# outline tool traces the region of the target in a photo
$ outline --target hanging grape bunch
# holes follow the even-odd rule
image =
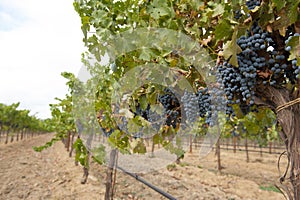
[[[179,123],[180,123],[181,119],[180,104],[178,100],[175,95],[170,89],[166,88],[165,90],[164,88],[164,94],[159,96],[158,100],[163,106],[166,119],[165,123],[167,126],[171,126],[174,128],[176,128]]]
[[[298,33],[294,34],[295,31],[291,27],[287,30],[286,37],[275,37],[270,33],[261,29],[259,25],[258,21],[254,21],[250,29],[246,34],[237,39],[237,43],[242,52],[237,55],[238,67],[231,65],[226,59],[222,64],[218,66],[217,78],[219,83],[223,86],[227,99],[227,105],[232,106],[238,104],[243,114],[246,114],[251,111],[251,108],[254,104],[255,86],[260,84],[267,85],[274,87],[280,87],[289,82],[294,83],[299,78],[300,66],[297,66],[297,60],[288,61],[289,53],[291,50],[291,46],[287,46],[284,48],[278,44],[282,43],[289,44],[289,40],[294,37],[299,37]],[[247,1],[246,4],[250,10],[260,5],[260,1]],[[234,115],[228,108],[227,114]]]
[[[206,88],[200,88],[197,92],[196,94],[189,92],[185,90],[183,95],[181,99],[187,120],[187,123],[195,122],[199,117],[204,118],[205,118],[205,123],[210,126],[214,126],[216,123],[218,116],[218,112],[221,112],[226,110],[227,109],[227,105],[225,99],[224,100],[224,95],[222,90],[216,87],[210,88],[209,90],[206,86]]]

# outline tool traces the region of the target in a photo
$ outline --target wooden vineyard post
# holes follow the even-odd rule
[[[198,147],[198,139],[199,138],[195,137],[194,142],[194,148],[197,149]]]
[[[67,135],[66,148],[69,153],[70,147],[71,138],[71,134],[69,131]]]
[[[19,131],[17,131],[16,140],[17,141],[19,141]]]
[[[23,140],[24,134],[24,129],[22,129],[21,134],[21,138],[19,139]]]
[[[249,157],[248,144],[248,140],[246,135],[245,140],[245,144],[246,158],[246,162],[249,162]]]
[[[192,149],[193,141],[192,135],[190,135],[189,138],[189,153],[192,153]]]
[[[109,166],[108,164],[108,166],[106,176],[107,174],[106,181],[106,185],[105,200],[113,200],[114,187],[113,178],[113,174],[114,170],[116,167],[117,149],[113,149],[110,154]]]
[[[218,139],[216,145],[216,150],[217,158],[217,162],[218,164],[217,165],[218,171],[221,171],[222,168],[221,163],[220,148],[220,139]]]
[[[76,133],[74,132],[72,132],[71,143],[71,148],[69,153],[69,157],[72,157],[72,153],[74,149],[73,145],[74,141],[74,138]]]
[[[15,133],[11,134],[11,138],[10,142],[12,143],[14,140],[14,134]]]
[[[226,141],[226,146],[228,152],[229,144],[229,138],[227,138]]]
[[[84,171],[83,176],[81,182],[81,184],[85,184],[87,181],[89,175],[90,161],[90,156],[91,156],[90,152],[88,152],[87,159],[85,165],[83,167],[83,173]]]
[[[236,144],[237,140],[236,142],[237,139],[234,135],[233,138],[233,143],[234,149],[233,150],[235,154],[236,152]]]
[[[9,134],[9,130],[7,130],[6,133],[6,137],[5,144],[9,143],[8,142]]]
[[[152,142],[151,153],[151,157],[154,157],[154,154],[155,144],[153,139]]]
[[[220,138],[221,137],[219,137],[216,144],[216,149],[217,159],[218,165],[217,167],[219,172],[220,172],[222,168],[221,163],[220,148]],[[220,128],[218,123],[217,125],[218,131],[218,135],[220,136]]]

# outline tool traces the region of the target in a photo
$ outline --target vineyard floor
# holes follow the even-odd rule
[[[250,162],[246,163],[246,157],[245,152],[238,152],[235,154],[231,151],[221,151],[222,166],[225,168],[219,174],[216,169],[216,156],[212,153],[208,155],[205,159],[199,160],[197,153],[197,149],[192,154],[188,152],[180,165],[174,165],[140,176],[149,182],[179,199],[191,200],[198,199],[212,199],[229,200],[250,199],[248,200],[265,199],[280,200],[285,198],[282,194],[275,191],[267,191],[275,189],[271,186],[278,182],[278,176],[277,163],[278,155],[264,154],[262,158],[258,153],[250,153]],[[56,143],[54,146],[46,150],[41,153],[37,153],[32,150],[32,146],[38,146],[48,141],[52,135],[44,135],[27,140],[9,144],[8,145],[0,144],[0,200],[29,199],[58,199],[74,200],[81,199],[104,199],[105,185],[105,167],[92,163],[91,168],[90,175],[86,184],[80,183],[83,174],[82,167],[74,165],[74,158],[70,158],[61,142]],[[166,199],[136,180],[118,171],[116,186],[115,199],[143,199],[147,200],[158,199]]]

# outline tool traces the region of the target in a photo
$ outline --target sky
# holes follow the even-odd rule
[[[65,80],[60,74],[65,71],[71,72],[77,75],[82,65],[81,60],[81,55],[84,51],[83,35],[81,31],[81,27],[80,18],[73,8],[73,0],[0,0],[0,103],[8,104],[20,102],[20,109],[27,109],[31,110],[31,115],[35,115],[40,118],[46,118],[51,117],[49,103],[55,103],[54,97],[63,98],[68,91]]]

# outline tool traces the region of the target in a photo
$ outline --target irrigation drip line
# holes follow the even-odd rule
[[[248,152],[262,153],[273,154],[281,154],[281,152],[271,152],[271,153],[267,151],[252,150],[249,150],[248,148]],[[229,149],[226,148],[222,148],[222,147],[219,149],[226,150],[235,150],[232,148],[227,148]],[[247,151],[245,149],[241,149],[237,148],[236,151]]]
[[[198,145],[199,147],[203,146],[208,147],[211,145],[208,143],[192,143]],[[256,148],[269,149],[269,147],[265,147],[253,146],[248,146],[248,148],[254,148],[254,149]],[[282,147],[272,147],[272,149],[282,150],[286,150],[286,148]],[[227,144],[229,145],[225,144],[220,144],[220,146],[226,146],[224,147],[229,146],[235,146],[232,144]],[[235,145],[238,146],[244,146],[244,144],[238,144],[240,145]],[[214,146],[215,145],[211,146],[214,147]]]
[[[117,168],[124,172],[126,174],[134,178],[147,186],[160,194],[167,198],[171,200],[176,200],[176,198],[167,193],[155,186],[151,184],[145,180],[134,173],[132,173],[126,170],[121,167],[117,166]]]

